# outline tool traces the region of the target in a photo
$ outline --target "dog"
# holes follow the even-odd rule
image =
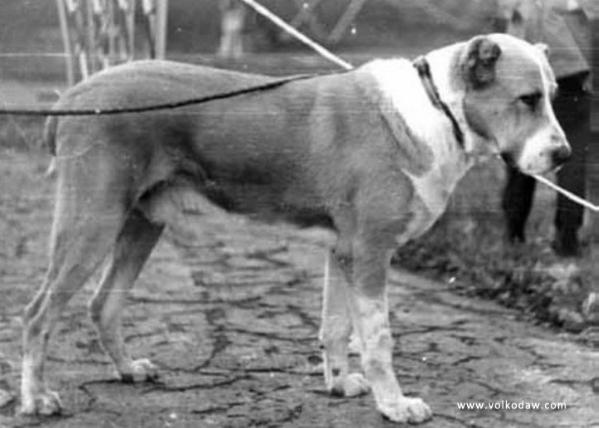
[[[45,134],[55,156],[57,180],[55,211],[50,240],[50,263],[42,286],[24,313],[21,411],[26,414],[51,414],[61,411],[60,397],[44,383],[44,363],[49,336],[68,301],[107,257],[101,282],[88,307],[103,346],[124,381],[141,381],[155,377],[156,367],[147,359],[133,360],[126,350],[119,330],[126,289],[130,289],[166,225],[173,222],[182,194],[190,191],[227,210],[261,220],[328,226],[337,236],[326,259],[321,338],[326,389],[335,395],[356,396],[371,390],[378,410],[391,421],[418,423],[433,417],[430,408],[420,398],[404,396],[394,373],[385,277],[393,250],[424,233],[441,215],[456,184],[481,155],[499,155],[525,173],[540,174],[553,170],[568,158],[571,149],[552,111],[551,101],[557,86],[543,49],[507,35],[489,33],[433,51],[413,62],[406,59],[375,60],[351,71],[290,81],[274,88],[169,110],[101,116],[49,117]],[[55,107],[61,109],[109,108],[157,104],[267,84],[275,78],[164,61],[139,61],[105,70],[65,92]],[[348,339],[353,331],[358,336],[363,374],[348,372]]]

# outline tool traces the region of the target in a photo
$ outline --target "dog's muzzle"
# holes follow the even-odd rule
[[[552,162],[554,167],[558,167],[570,159],[572,152],[570,146],[562,146],[552,151],[551,156]]]

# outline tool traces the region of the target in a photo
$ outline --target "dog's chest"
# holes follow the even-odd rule
[[[423,134],[429,132],[434,135],[426,135],[426,140],[431,151],[433,160],[431,168],[422,174],[417,175],[404,171],[412,183],[414,191],[414,198],[413,219],[415,225],[412,226],[416,235],[426,232],[443,213],[456,186],[468,169],[469,163],[462,147],[459,147],[455,141],[450,127],[445,124],[436,126],[432,124]]]
[[[463,167],[462,162],[456,161],[455,163],[445,162],[436,164],[434,168],[425,174],[417,177],[408,175],[411,179],[414,191],[410,209],[411,214],[411,218],[404,233],[396,238],[398,242],[401,246],[408,240],[419,237],[432,227],[432,226],[444,212],[448,204],[450,198],[457,184],[467,169]]]
[[[413,174],[406,170],[403,171],[411,180],[414,188],[415,198],[423,205],[413,211],[414,222],[419,223],[418,229],[427,229],[444,211],[452,191],[459,180],[467,169],[462,151],[455,140],[452,127],[445,114],[432,104],[411,62],[403,60],[376,62],[369,67],[383,94],[389,99],[391,105],[403,119],[413,136],[427,146],[432,158],[432,167],[422,174]]]
[[[403,60],[374,62],[369,69],[376,80],[380,89],[390,102],[390,104],[403,119],[413,136],[427,146],[427,150],[432,159],[430,168],[419,175],[402,168],[404,173],[410,178],[414,191],[410,209],[411,217],[405,233],[398,240],[415,238],[429,229],[445,210],[451,194],[457,183],[468,169],[468,162],[463,152],[463,148],[456,142],[451,123],[443,112],[433,105],[424,88],[422,83],[411,62]]]

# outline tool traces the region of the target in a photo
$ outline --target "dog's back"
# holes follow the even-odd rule
[[[47,127],[51,147],[57,146],[58,159],[64,159],[63,168],[69,168],[69,159],[79,156],[81,162],[118,164],[131,175],[127,192],[145,209],[156,213],[155,205],[173,199],[168,189],[189,186],[223,208],[269,221],[281,218],[303,226],[313,225],[332,226],[328,205],[338,203],[329,197],[351,181],[349,168],[368,168],[360,147],[367,145],[370,152],[382,135],[344,134],[349,128],[358,129],[358,124],[381,120],[374,106],[355,84],[352,76],[342,74],[297,81],[276,88],[253,92],[225,99],[169,110],[118,115],[64,118],[50,120]],[[200,98],[276,82],[279,78],[162,61],[140,61],[102,72],[65,93],[55,108],[62,109],[84,109],[146,106],[184,99]],[[327,177],[328,165],[336,165],[335,173]],[[94,154],[88,151],[95,145],[99,145]],[[347,94],[339,99],[338,93]],[[348,169],[338,168],[348,164]]]

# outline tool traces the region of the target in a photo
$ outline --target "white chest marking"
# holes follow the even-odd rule
[[[403,118],[413,134],[428,145],[434,156],[433,167],[423,175],[417,176],[405,172],[411,179],[415,189],[424,206],[435,220],[445,209],[447,202],[457,183],[467,170],[463,157],[463,149],[456,143],[451,122],[447,116],[432,104],[413,65],[409,60],[376,60],[370,66],[372,72],[385,96],[389,98],[392,104]],[[446,82],[437,82],[442,84]]]

